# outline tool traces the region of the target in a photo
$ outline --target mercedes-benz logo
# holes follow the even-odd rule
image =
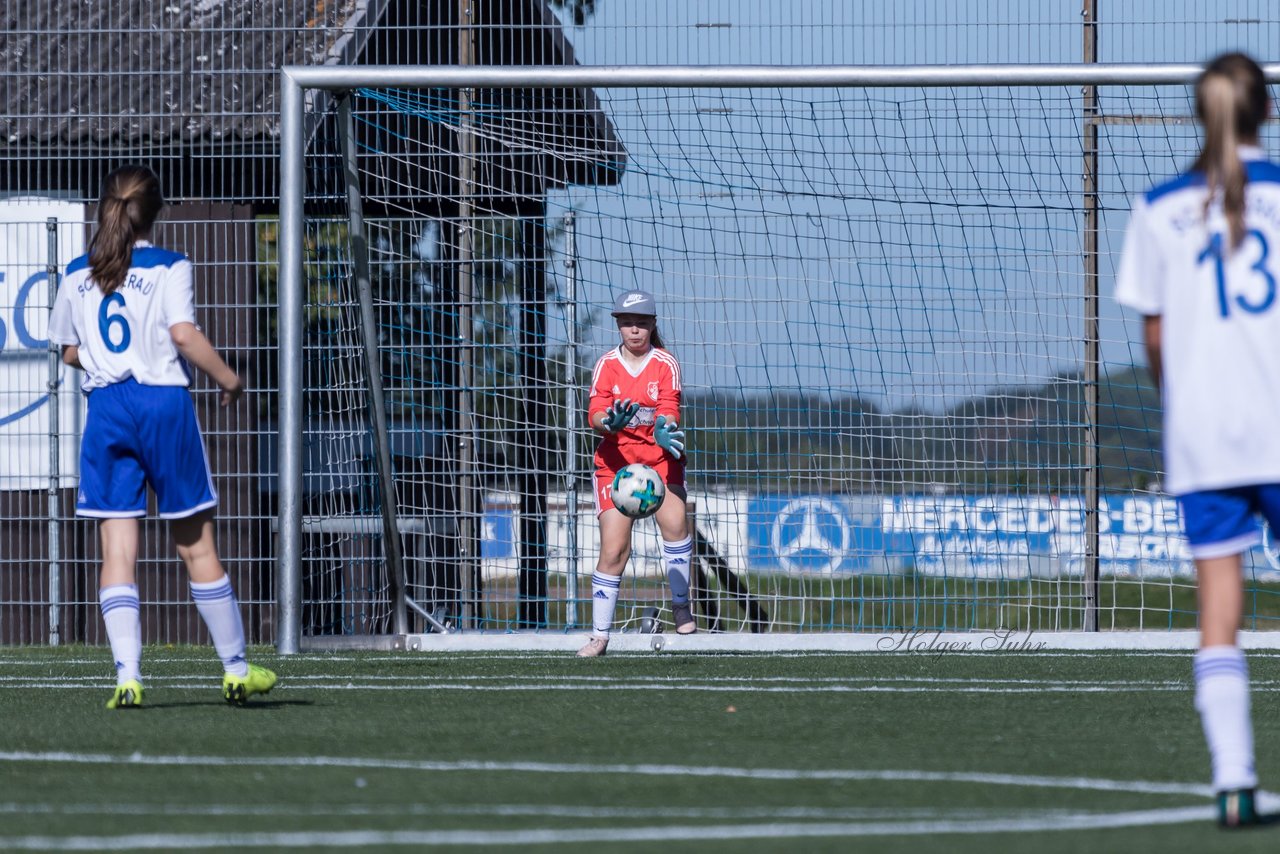
[[[790,571],[831,573],[839,567],[846,557],[851,544],[850,525],[840,504],[830,499],[813,497],[791,500],[776,514],[771,531],[771,546],[780,563]]]

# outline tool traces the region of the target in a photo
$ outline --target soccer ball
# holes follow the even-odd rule
[[[633,519],[647,518],[655,513],[663,502],[666,492],[665,484],[654,469],[641,464],[631,464],[622,468],[614,478],[611,489],[611,496],[615,507],[624,515]]]

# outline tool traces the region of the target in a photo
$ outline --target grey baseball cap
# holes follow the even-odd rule
[[[652,295],[643,291],[636,290],[626,292],[618,296],[615,302],[612,314],[614,316],[629,314],[651,316],[656,316],[656,303]]]

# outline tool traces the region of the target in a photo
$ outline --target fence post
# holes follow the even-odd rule
[[[49,412],[50,471],[47,500],[48,523],[49,595],[48,613],[50,646],[59,646],[61,639],[61,536],[59,498],[60,458],[59,378],[61,362],[59,345],[51,340],[47,344]],[[57,217],[49,217],[46,222],[47,236],[47,289],[50,314],[58,291],[58,262]]]

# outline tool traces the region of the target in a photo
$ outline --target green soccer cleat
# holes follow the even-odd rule
[[[277,675],[268,669],[252,664],[248,664],[248,674],[242,677],[228,673],[224,674],[223,685],[223,697],[229,704],[238,705],[244,705],[251,696],[268,693],[277,683]]]
[[[1217,792],[1216,799],[1218,825],[1223,828],[1238,828],[1268,823],[1256,810],[1254,789],[1240,789]]]
[[[106,709],[113,709],[138,708],[142,706],[143,698],[143,687],[137,680],[128,680],[116,687],[110,699],[106,705]]]

